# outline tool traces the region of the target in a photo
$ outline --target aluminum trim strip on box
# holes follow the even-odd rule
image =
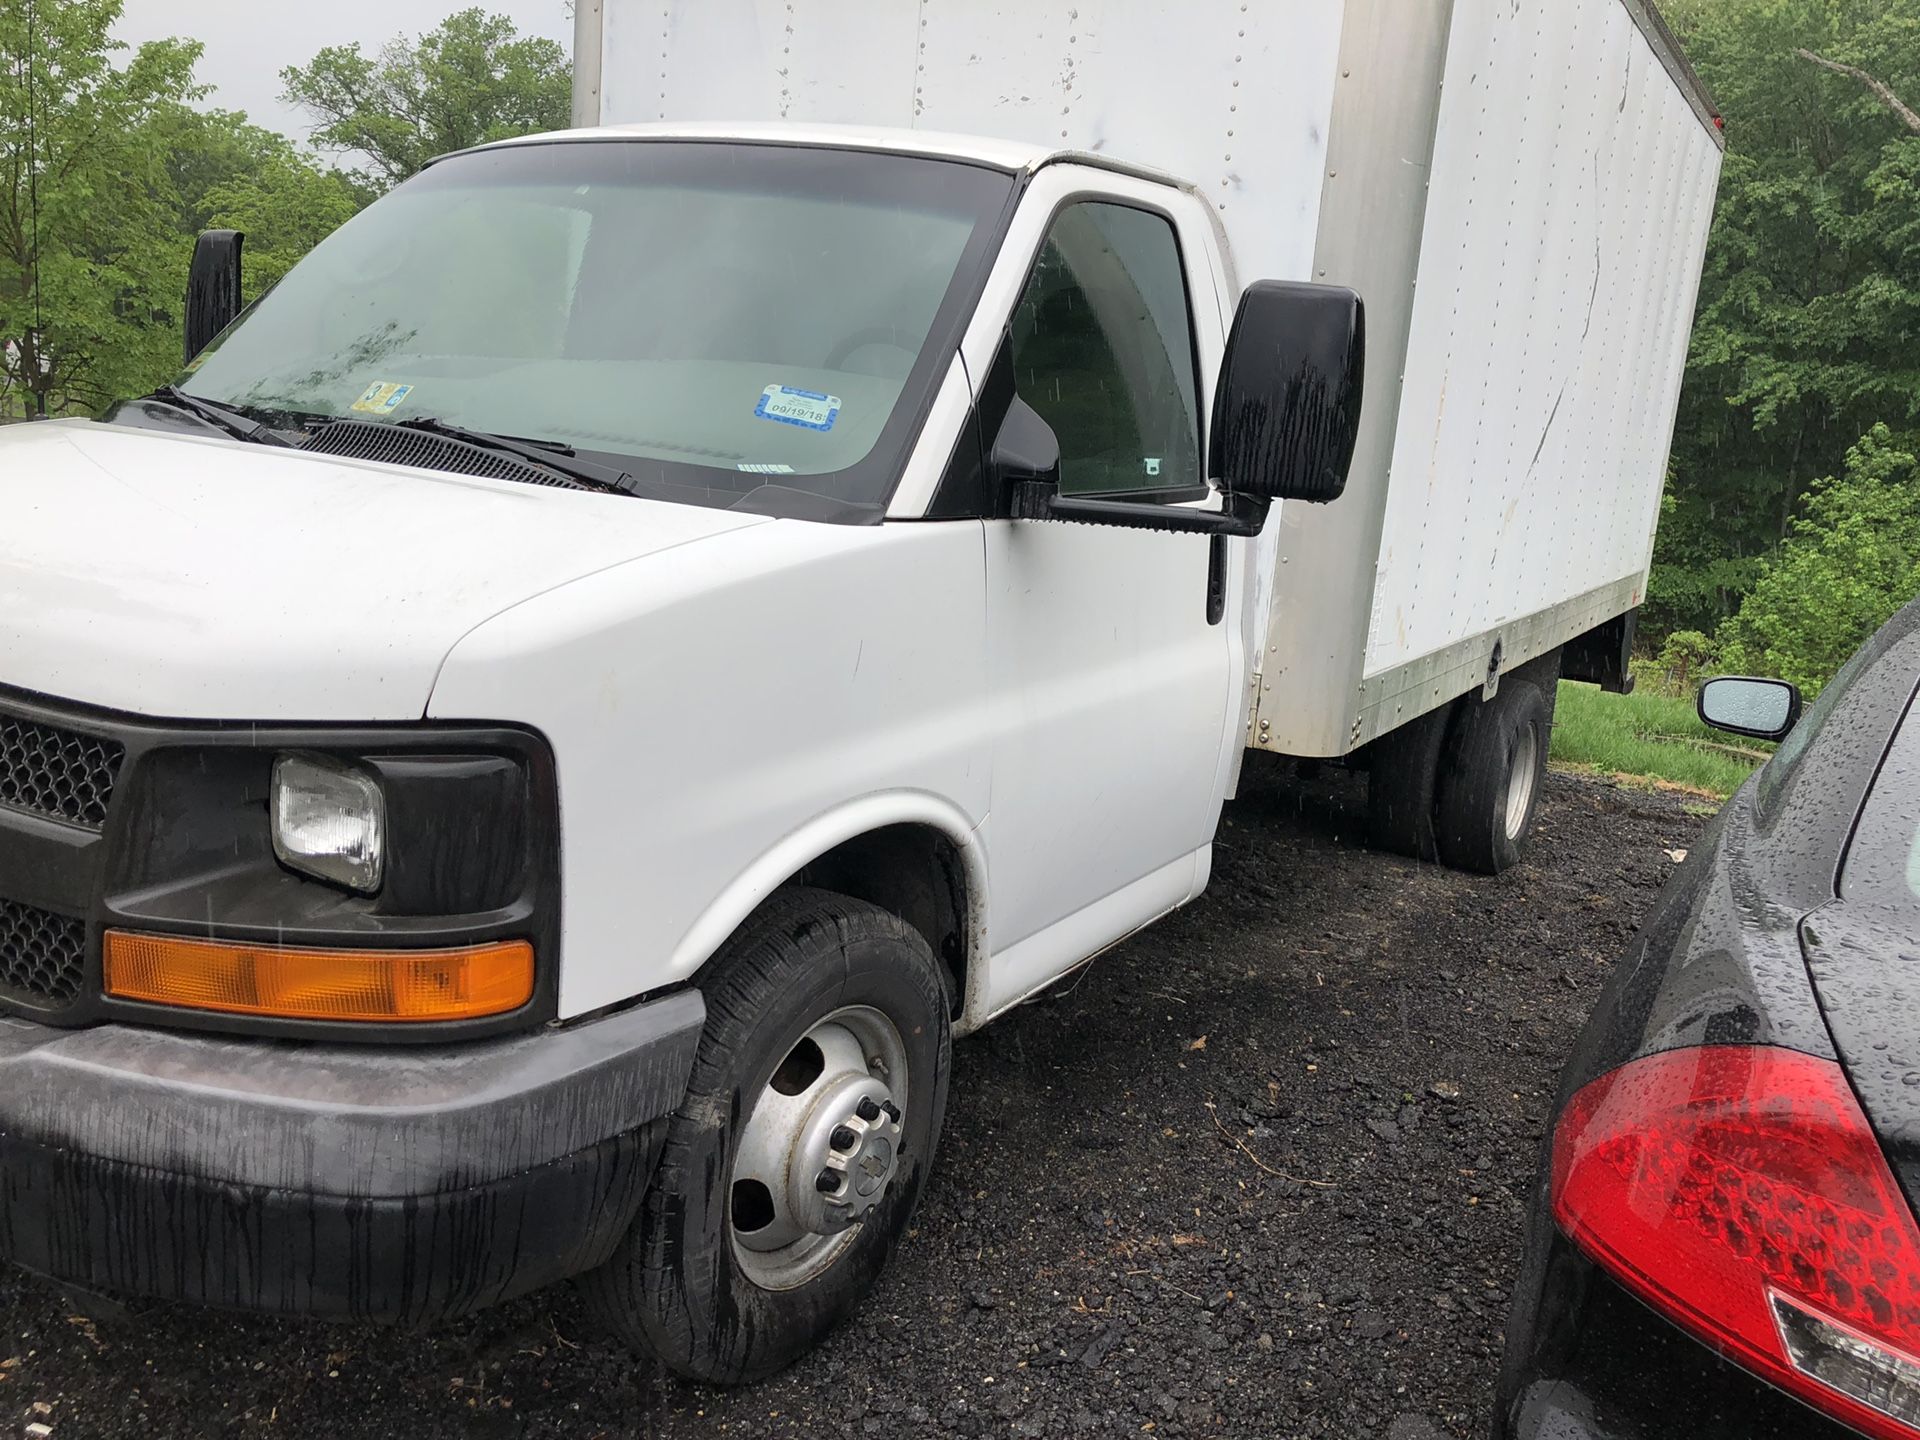
[[[1502,675],[1635,608],[1643,597],[1643,577],[1636,574],[1572,598],[1543,611],[1491,629],[1363,681],[1359,707],[1347,747],[1350,751],[1485,683],[1497,644]]]
[[[1647,40],[1655,54],[1711,134],[1715,144],[1724,151],[1726,142],[1717,101],[1703,79],[1693,67],[1673,31],[1651,0],[1621,0],[1623,6]]]

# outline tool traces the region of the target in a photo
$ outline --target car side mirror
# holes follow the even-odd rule
[[[1777,680],[1743,677],[1723,677],[1707,681],[1698,694],[1698,716],[1705,725],[1732,734],[1776,742],[1784,739],[1798,721],[1803,700],[1796,686]]]
[[[1215,398],[1210,469],[1227,493],[1271,501],[1332,502],[1343,494],[1357,443],[1365,372],[1365,312],[1358,294],[1343,287],[1263,280],[1250,285],[1241,299],[1225,354]]]
[[[1058,489],[1061,470],[1061,454],[1057,436],[1047,421],[1024,400],[1014,394],[994,442],[989,464],[996,481],[1018,493],[1021,486],[1042,486],[1049,495]]]
[[[198,236],[192,258],[186,294],[183,330],[185,358],[188,363],[237,317],[242,307],[242,252],[244,233],[231,230],[210,230]]]

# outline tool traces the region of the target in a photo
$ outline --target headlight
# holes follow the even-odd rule
[[[384,795],[374,777],[347,765],[321,756],[297,754],[280,757],[274,765],[271,789],[272,842],[276,856],[286,866],[350,890],[368,894],[376,893],[382,884],[386,821]]]

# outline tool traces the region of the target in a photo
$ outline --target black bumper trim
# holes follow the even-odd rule
[[[678,1106],[705,1020],[698,992],[687,991],[594,1021],[505,1039],[434,1048],[307,1045],[180,1034],[121,1025],[68,1030],[0,1019],[0,1133],[154,1170],[246,1186],[358,1198],[401,1198],[468,1188],[520,1173],[638,1127]]]
[[[700,993],[688,991],[569,1028],[439,1049],[306,1045],[171,1034],[110,1025],[76,1032],[0,1018],[0,1259],[78,1287],[270,1313],[423,1322],[464,1314],[602,1264],[630,1225],[649,1181],[668,1117],[681,1103],[706,1016]]]
[[[0,1256],[36,1274],[82,1288],[261,1313],[421,1324],[455,1318],[595,1268],[609,1257],[633,1221],[658,1154],[666,1123],[665,1119],[522,1174],[468,1189],[400,1199],[358,1199],[238,1185],[139,1167],[0,1135]]]

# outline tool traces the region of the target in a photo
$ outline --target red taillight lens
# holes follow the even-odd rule
[[[1706,1046],[1639,1059],[1587,1085],[1568,1103],[1553,1142],[1552,1202],[1557,1225],[1584,1252],[1649,1304],[1749,1369],[1838,1419],[1885,1440],[1920,1438],[1920,1254],[1919,1227],[1840,1068],[1833,1063],[1782,1049]]]

